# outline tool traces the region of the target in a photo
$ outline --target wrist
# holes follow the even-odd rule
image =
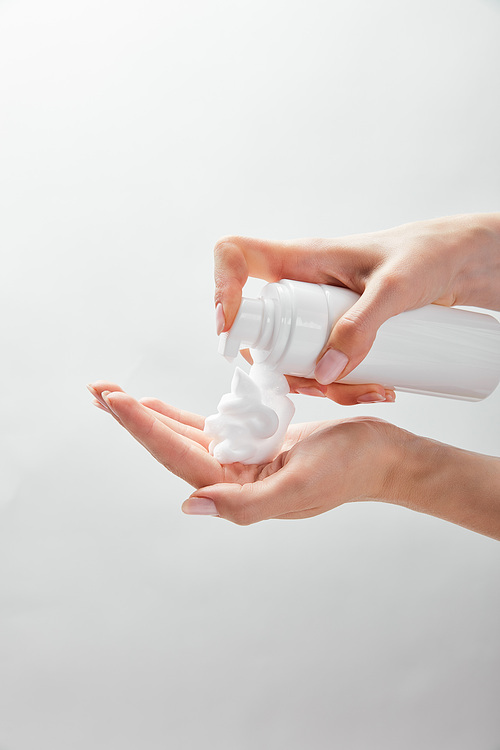
[[[381,499],[420,512],[435,516],[500,540],[500,458],[478,454],[401,431],[405,438],[398,441],[399,456],[386,475],[385,492]]]
[[[451,447],[432,440],[400,430],[398,437],[395,457],[387,471],[383,497],[384,501],[422,512],[430,512],[429,508],[435,504],[435,498],[442,494],[443,489],[447,486],[451,469],[449,458],[444,449]]]
[[[500,213],[475,214],[458,217],[460,237],[460,245],[463,251],[463,260],[458,274],[457,283],[456,304],[475,306],[496,310],[500,310]]]

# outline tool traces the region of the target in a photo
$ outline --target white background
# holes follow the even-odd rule
[[[211,414],[230,381],[231,368],[218,354],[213,318],[212,249],[218,236],[235,233],[266,237],[332,236],[385,228],[403,222],[454,213],[500,210],[500,3],[490,0],[353,1],[327,0],[103,0],[0,0],[0,311],[1,315],[0,634],[0,750],[252,750],[256,748],[368,750],[500,749],[500,546],[494,541],[436,519],[391,506],[359,503],[304,522],[268,522],[243,529],[218,519],[183,517],[179,508],[191,489],[168,473],[106,415],[92,407],[84,384],[100,378],[114,379],[136,396],[153,395],[193,411]],[[351,409],[297,396],[297,419],[374,413],[413,431],[475,451],[500,454],[500,390],[483,403],[473,404],[399,394],[396,404]]]

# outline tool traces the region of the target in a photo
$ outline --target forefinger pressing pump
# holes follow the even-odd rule
[[[249,376],[237,368],[230,392],[220,401],[218,414],[207,419],[206,431],[213,438],[209,449],[221,463],[260,463],[273,459],[278,452],[294,410],[292,402],[286,395],[288,388],[284,374],[313,378],[317,359],[328,339],[332,327],[359,298],[357,294],[345,288],[288,280],[265,285],[258,299],[243,298],[236,318],[230,330],[220,336],[219,351],[231,362],[241,348],[249,347],[254,361]],[[500,323],[491,315],[431,304],[418,309],[404,312],[387,320],[379,329],[375,342],[365,359],[346,377],[339,382],[355,384],[376,383],[400,391],[472,401],[478,401],[490,395],[500,381]],[[267,410],[275,411],[276,419],[272,419]]]

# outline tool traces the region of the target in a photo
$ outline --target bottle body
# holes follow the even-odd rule
[[[368,356],[341,383],[375,383],[401,391],[475,401],[485,398],[495,389],[500,379],[500,323],[491,315],[435,305],[429,305],[401,313],[382,324]],[[336,322],[358,299],[360,295],[341,287],[286,280],[265,285],[258,300],[243,300],[235,322],[221,344],[222,353],[233,355],[243,346],[250,346],[255,363],[263,363],[282,374],[313,377],[316,362]]]

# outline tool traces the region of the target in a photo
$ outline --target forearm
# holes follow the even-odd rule
[[[462,305],[476,306],[494,310],[500,310],[500,213],[462,215],[456,218],[460,240],[458,244],[462,249],[463,262],[460,269],[457,280],[458,289],[456,303]]]
[[[400,459],[389,475],[385,500],[458,524],[474,531],[500,540],[500,458],[478,454],[416,436],[409,436],[402,448]]]

